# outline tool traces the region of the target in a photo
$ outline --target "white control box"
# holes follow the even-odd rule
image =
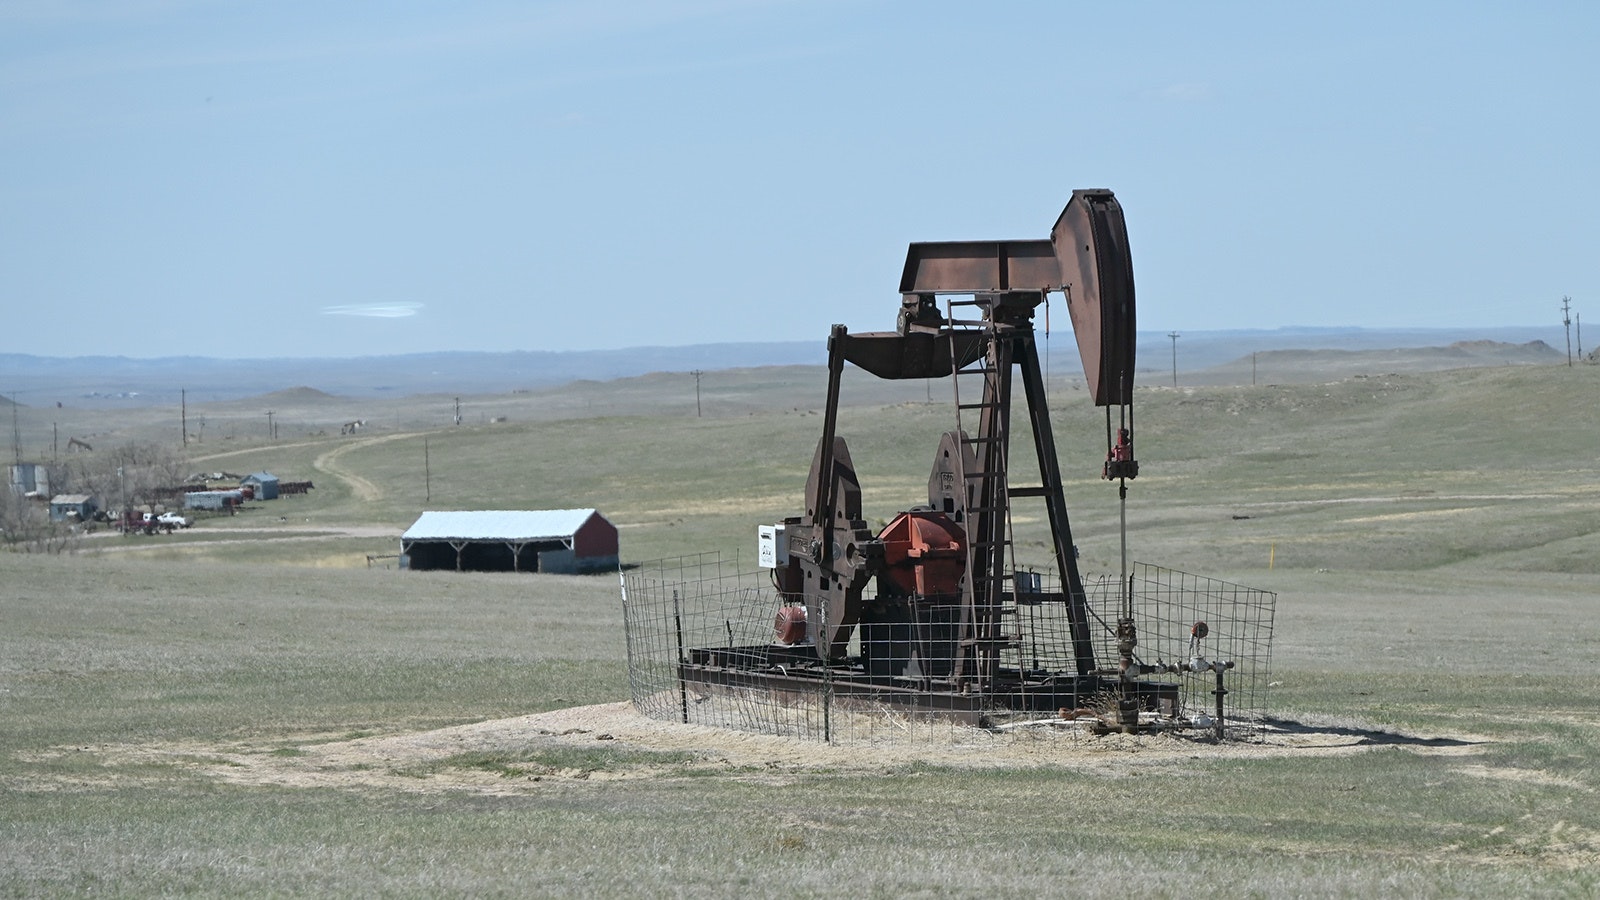
[[[761,567],[771,569],[788,565],[788,549],[785,539],[785,526],[781,524],[758,526],[758,563]]]

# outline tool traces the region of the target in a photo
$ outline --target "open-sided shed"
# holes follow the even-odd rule
[[[616,570],[619,566],[617,529],[595,509],[564,509],[560,510],[460,511],[426,511],[402,536],[402,553],[410,569],[443,569],[461,571],[493,571],[575,573]]]

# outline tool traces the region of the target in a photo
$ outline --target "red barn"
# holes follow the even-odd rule
[[[412,569],[443,569],[459,571],[500,571],[564,573],[568,574],[618,570],[619,563],[618,529],[593,508],[525,511],[427,511],[402,536],[402,564]]]

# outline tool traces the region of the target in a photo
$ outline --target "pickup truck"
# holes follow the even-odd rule
[[[164,531],[170,533],[178,527],[176,524],[159,521],[156,515],[146,512],[142,513],[136,510],[131,510],[126,512],[114,521],[114,527],[125,534],[136,534],[153,535]]]
[[[180,528],[188,528],[191,524],[191,520],[176,512],[165,512],[155,517],[155,521],[164,526]]]

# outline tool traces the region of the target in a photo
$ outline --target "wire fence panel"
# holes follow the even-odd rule
[[[1140,641],[1145,657],[1155,656],[1157,663],[1178,664],[1183,670],[1178,679],[1184,709],[1192,715],[1217,716],[1216,669],[1195,670],[1206,662],[1232,664],[1223,674],[1222,687],[1226,690],[1224,719],[1229,736],[1243,738],[1256,737],[1266,716],[1276,594],[1165,568],[1135,563],[1132,578],[1140,613]]]
[[[903,619],[856,628],[845,664],[822,665],[811,643],[785,644],[785,611],[796,602],[775,590],[768,570],[745,572],[715,553],[649,562],[621,575],[632,703],[641,713],[657,719],[828,741],[949,741],[956,730],[1072,718],[1083,710],[1054,708],[1059,699],[1087,682],[1075,649],[1068,608],[1051,573],[1014,573],[996,616],[1005,632],[988,664],[991,678],[965,682],[951,676],[950,606],[865,596],[863,606],[892,610]],[[1187,729],[1243,740],[1256,736],[1266,713],[1275,594],[1138,563],[1129,582],[1139,638],[1134,658],[1148,673],[1138,678],[1152,697],[1173,698],[1160,714],[1143,715],[1140,727]],[[1118,660],[1116,625],[1124,590],[1114,577],[1086,584],[1091,645],[1102,667]]]

